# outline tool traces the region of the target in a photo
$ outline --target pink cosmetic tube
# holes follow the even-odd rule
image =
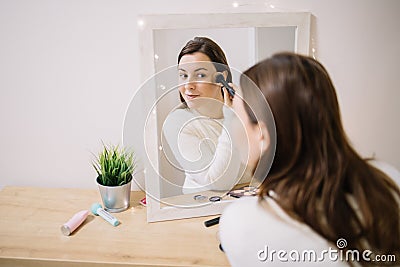
[[[88,210],[82,210],[74,215],[70,220],[61,226],[61,231],[64,235],[68,236],[82,224],[88,216],[89,212]]]

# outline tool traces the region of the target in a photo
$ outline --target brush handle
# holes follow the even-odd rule
[[[204,222],[205,226],[208,227],[218,224],[219,224],[220,217],[216,217],[216,218],[208,220]]]

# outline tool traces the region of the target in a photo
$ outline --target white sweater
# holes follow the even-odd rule
[[[206,117],[193,110],[186,108],[179,108],[170,113],[164,123],[163,128],[163,133],[176,161],[185,172],[185,179],[183,187],[183,193],[185,194],[209,190],[230,190],[239,180],[242,176],[241,182],[249,181],[250,176],[248,174],[244,175],[244,167],[241,163],[238,154],[232,146],[229,135],[223,124],[224,119],[214,119]],[[228,111],[224,110],[224,114]],[[169,158],[172,158],[170,154]]]
[[[292,218],[284,211],[280,207],[272,198],[266,197],[262,205],[258,201],[258,197],[244,197],[235,201],[225,209],[220,220],[220,241],[231,265],[240,267],[265,266],[347,266],[346,261],[342,262],[334,259],[340,259],[340,251],[336,245],[329,242],[322,237],[307,225],[297,221]],[[400,184],[400,173],[395,169],[389,165],[381,162],[372,162],[372,164],[379,168],[394,180],[398,184]],[[346,255],[342,255],[342,259],[346,259]],[[312,254],[315,252],[315,262]],[[346,223],[346,218],[343,218],[343,222]],[[302,260],[305,255],[306,260]],[[312,260],[307,260],[310,256]]]

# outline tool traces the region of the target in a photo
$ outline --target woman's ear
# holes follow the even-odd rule
[[[270,136],[267,128],[264,122],[260,121],[257,124],[257,125],[259,129],[259,141],[260,145],[261,153],[263,153],[267,150],[270,145]]]

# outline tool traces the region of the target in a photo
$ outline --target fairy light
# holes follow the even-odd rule
[[[137,21],[137,25],[140,27],[143,27],[145,24],[144,20],[140,19]]]

